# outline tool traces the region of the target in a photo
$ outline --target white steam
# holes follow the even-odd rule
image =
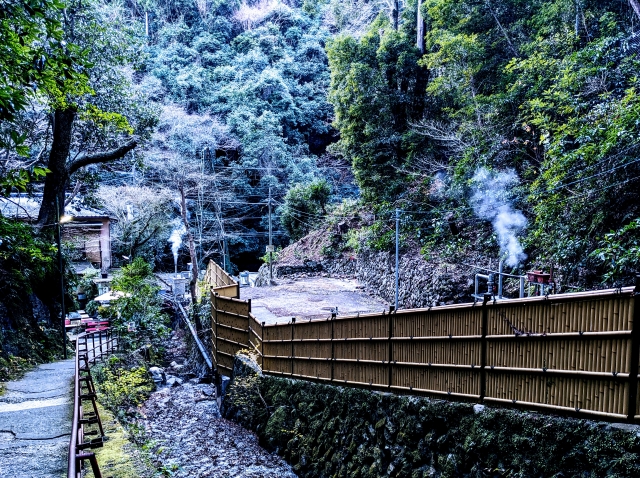
[[[527,257],[516,235],[527,226],[527,220],[520,211],[514,210],[509,200],[509,189],[518,182],[518,177],[512,169],[502,172],[491,172],[484,168],[479,168],[473,178],[475,184],[471,202],[475,213],[478,217],[491,221],[497,235],[502,255],[506,255],[506,264],[510,266],[515,267]]]
[[[173,245],[171,247],[174,258],[174,264],[177,273],[177,266],[178,252],[181,246],[182,242],[182,236],[186,231],[183,225],[173,230],[170,237],[168,241]]]

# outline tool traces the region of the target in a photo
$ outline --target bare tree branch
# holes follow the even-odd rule
[[[82,185],[82,182],[78,180],[75,185],[74,189],[69,197],[65,200],[64,205],[65,207],[68,206],[78,193]]]
[[[68,169],[68,174],[71,175],[79,169],[90,164],[96,164],[108,162],[117,159],[122,158],[125,154],[133,149],[137,146],[138,142],[137,138],[133,138],[117,148],[107,151],[90,154],[82,154],[69,164]]]

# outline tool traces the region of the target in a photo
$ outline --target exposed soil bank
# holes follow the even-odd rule
[[[549,416],[535,413],[495,409],[479,405],[456,403],[417,397],[399,396],[272,377],[262,376],[257,365],[247,357],[238,355],[234,364],[234,375],[223,404],[223,415],[256,432],[263,446],[276,451],[288,461],[300,477],[503,477],[599,477],[603,476],[640,477],[640,427]]]

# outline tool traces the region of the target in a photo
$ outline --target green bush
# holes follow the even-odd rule
[[[0,216],[0,356],[6,363],[0,367],[0,381],[20,375],[11,371],[14,367],[7,365],[23,359],[30,367],[38,363],[51,360],[62,351],[59,331],[53,330],[51,326],[59,326],[60,277],[58,272],[57,253],[53,238],[44,233],[40,233],[27,224]],[[43,324],[40,317],[36,318],[33,313],[33,301],[36,297],[43,302],[50,315],[51,324]],[[65,283],[70,284],[72,277],[68,269],[65,269]]]
[[[99,308],[100,313],[110,318],[113,326],[120,335],[124,348],[138,348],[145,345],[149,345],[156,350],[161,349],[163,340],[170,334],[167,326],[168,318],[161,310],[162,300],[158,294],[159,288],[155,283],[152,267],[141,258],[136,258],[131,264],[124,266],[114,278],[112,285],[114,291],[123,293],[123,296],[113,301],[107,309]]]
[[[280,222],[292,239],[296,240],[302,237],[319,224],[321,220],[326,214],[326,209],[331,193],[331,188],[326,180],[320,179],[307,184],[297,184],[289,189],[284,199],[285,203],[279,210],[280,214]]]
[[[146,400],[154,389],[154,383],[146,367],[138,364],[130,365],[117,356],[111,356],[108,361],[94,369],[94,374],[98,388],[100,402],[109,409],[121,415],[126,409],[137,406]]]

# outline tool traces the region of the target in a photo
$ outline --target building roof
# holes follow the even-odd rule
[[[37,220],[41,202],[41,196],[29,196],[25,194],[12,194],[9,198],[0,197],[0,213],[2,216],[32,222]],[[79,199],[75,198],[65,208],[64,215],[72,216],[75,220],[98,219],[112,219],[106,212],[83,205]]]

